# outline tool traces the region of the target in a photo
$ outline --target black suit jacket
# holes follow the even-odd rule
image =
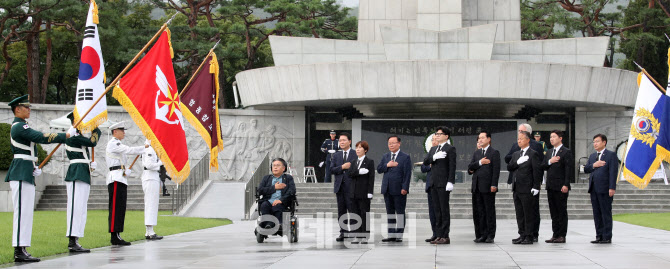
[[[335,175],[334,188],[334,193],[337,193],[339,191],[342,184],[346,184],[350,182],[350,179],[346,172],[348,170],[344,170],[340,167],[346,162],[350,162],[352,166],[357,158],[355,151],[350,147],[347,154],[347,160],[343,160],[344,156],[343,155],[343,151],[338,151],[332,155],[331,165],[330,170],[331,168],[331,173]]]
[[[277,191],[272,183],[273,175],[271,174],[263,177],[261,181],[257,190],[257,194],[262,195],[261,201],[268,200],[271,196],[271,195]],[[289,200],[291,196],[296,194],[296,189],[293,177],[291,175],[283,174],[282,177],[282,182],[288,186],[281,190],[281,196],[279,200],[281,200],[283,204],[286,204]]]
[[[616,190],[616,182],[619,163],[618,158],[614,152],[608,150],[604,150],[600,160],[607,162],[604,166],[598,168],[594,168],[593,165],[597,160],[597,152],[590,155],[587,163],[584,169],[585,173],[590,173],[589,180],[589,187],[588,192],[590,193],[594,191],[597,193],[609,193],[609,189]]]
[[[375,170],[374,161],[366,156],[358,169],[358,160],[354,161],[352,165],[351,169],[348,169],[348,175],[353,182],[350,187],[350,193],[354,199],[367,199],[367,194],[372,194],[374,188]],[[367,174],[363,175],[358,174],[360,168],[364,168],[370,171]]]
[[[500,155],[499,151],[489,146],[484,156],[482,153],[482,149],[477,149],[474,153],[471,161],[468,167],[468,171],[473,171],[471,191],[472,193],[476,192],[487,193],[491,193],[491,186],[496,187],[498,186],[500,170],[501,168]],[[479,165],[479,161],[484,157],[485,157],[492,162],[485,165]]]
[[[436,152],[438,146],[432,147],[424,159],[423,164],[427,166],[431,164],[431,179],[428,187],[433,187],[442,188],[446,186],[448,182],[455,183],[456,157],[456,152],[455,147],[445,143],[443,147],[439,150],[446,153],[446,157],[442,159],[433,160],[433,156]]]
[[[532,189],[540,190],[542,181],[543,173],[540,154],[531,148],[529,148],[525,155],[529,156],[529,160],[518,166],[517,161],[521,156],[521,150],[515,152],[507,166],[508,170],[509,171],[514,174],[512,190],[516,192],[525,193],[530,193]]]
[[[542,155],[544,151],[544,148],[540,142],[536,141],[532,138],[530,141],[530,148]],[[515,142],[508,153],[505,157],[505,161],[508,165],[509,164],[512,158],[513,153],[514,153],[520,150],[520,149],[517,143]],[[508,176],[508,184],[512,184],[513,178],[513,174],[511,171]]]
[[[560,191],[563,186],[567,186],[570,190],[570,183],[574,176],[573,169],[573,155],[570,149],[563,145],[558,151],[556,155],[560,157],[559,161],[550,165],[549,161],[552,157],[553,149],[547,151],[547,152],[542,163],[543,170],[547,171],[546,184],[546,190]]]

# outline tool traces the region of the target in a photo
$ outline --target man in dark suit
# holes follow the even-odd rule
[[[508,171],[513,172],[514,174],[512,186],[514,202],[519,235],[520,234],[519,238],[512,240],[513,244],[533,244],[536,221],[536,205],[534,197],[539,195],[543,172],[541,165],[541,155],[530,147],[531,135],[529,132],[523,131],[519,133],[517,141],[520,150],[514,153],[511,160],[507,165]]]
[[[402,242],[402,237],[406,226],[405,217],[405,209],[412,171],[412,163],[409,155],[399,150],[401,144],[401,140],[398,136],[392,135],[387,139],[389,152],[383,155],[381,160],[377,168],[377,172],[383,175],[381,190],[384,197],[387,215],[388,227],[388,237],[383,239],[382,242]],[[401,223],[397,222],[401,219]]]
[[[567,203],[570,187],[570,183],[573,177],[573,162],[574,158],[570,149],[564,146],[562,142],[563,136],[563,132],[559,130],[555,130],[551,132],[550,139],[553,149],[547,152],[542,163],[542,168],[547,171],[546,182],[547,197],[552,221],[552,229],[553,233],[551,238],[544,241],[547,243],[565,243],[568,223]]]
[[[345,233],[348,232],[348,228],[349,220],[346,214],[351,211],[352,201],[350,194],[350,188],[351,180],[346,172],[356,160],[356,156],[355,152],[351,147],[351,135],[346,132],[340,133],[339,142],[339,146],[341,151],[334,153],[331,162],[331,173],[335,175],[334,188],[334,193],[336,194],[338,209],[338,223],[340,223],[340,235],[336,239],[336,241],[340,242],[344,240]],[[342,219],[343,215],[346,219]]]
[[[330,130],[330,139],[325,139],[321,146],[321,151],[327,154],[324,162],[325,166],[325,175],[324,182],[327,183],[331,182],[332,178],[330,169],[332,157],[339,149],[339,142],[336,138],[336,134],[335,130]]]
[[[423,162],[424,165],[431,165],[431,181],[429,185],[431,192],[436,219],[437,238],[430,243],[433,244],[450,244],[450,239],[449,235],[450,229],[450,219],[449,202],[450,194],[453,189],[453,185],[455,182],[456,156],[456,152],[455,148],[447,143],[450,136],[450,130],[443,126],[436,127],[435,138],[437,141],[438,145],[431,148]]]
[[[356,148],[355,150],[357,158],[354,164],[354,167],[348,170],[348,174],[352,181],[350,191],[350,197],[352,197],[352,206],[351,211],[355,217],[359,217],[358,227],[355,231],[356,237],[359,241],[355,239],[350,243],[355,244],[367,244],[369,236],[368,223],[368,214],[370,211],[370,206],[373,195],[374,181],[375,177],[374,170],[375,169],[374,162],[375,161],[365,156],[369,149],[369,144],[365,141],[360,141],[356,143]]]
[[[490,146],[491,140],[490,132],[486,131],[481,131],[478,137],[478,148],[474,153],[471,161],[467,169],[473,172],[471,190],[472,194],[473,212],[478,218],[474,219],[475,225],[475,233],[476,237],[474,242],[479,243],[493,243],[495,238],[496,226],[495,199],[500,171],[500,152]]]
[[[437,239],[436,228],[436,220],[432,198],[430,185],[431,179],[430,181],[431,173],[431,166],[423,164],[421,166],[421,172],[426,174],[426,178],[425,191],[427,194],[428,206],[429,214],[429,218],[431,226],[432,235],[431,238],[426,239],[425,242],[429,242],[433,241]],[[431,148],[438,145],[434,135],[431,139]]]
[[[612,236],[612,203],[616,188],[616,184],[618,163],[618,159],[615,153],[606,149],[607,141],[607,137],[602,134],[596,134],[593,139],[593,145],[596,153],[591,154],[584,169],[585,173],[590,173],[588,191],[590,194],[596,231],[596,240],[590,242],[596,244],[610,244]]]
[[[534,238],[533,242],[538,242],[540,223],[541,222],[540,215],[539,206],[540,194],[534,196],[536,205],[536,216],[535,229],[533,233]],[[530,148],[539,154],[541,160],[544,151],[544,147],[537,141],[531,138],[530,144]],[[513,143],[512,147],[508,153],[505,157],[506,164],[509,164],[512,158],[512,154],[520,150],[520,149],[517,143]],[[532,134],[532,127],[528,124],[525,123],[518,126],[518,132],[526,131]],[[513,172],[509,172],[507,184],[512,184],[513,176]]]

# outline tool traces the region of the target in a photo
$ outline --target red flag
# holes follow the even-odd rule
[[[166,28],[149,52],[121,79],[114,89],[113,95],[128,112],[131,117],[141,130],[145,137],[150,140],[153,147],[174,181],[181,184],[188,176],[190,172],[190,166],[182,116],[172,61],[172,52],[169,29]]]
[[[223,150],[223,144],[221,136],[218,108],[219,92],[219,82],[218,84],[219,67],[216,54],[212,52],[204,61],[201,68],[197,73],[193,75],[192,80],[182,92],[180,97],[185,101],[181,103],[181,110],[186,118],[195,128],[210,148],[210,170],[218,170],[218,153]]]

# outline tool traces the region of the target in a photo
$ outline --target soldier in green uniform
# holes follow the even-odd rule
[[[91,172],[96,169],[96,163],[91,160],[91,153],[88,149],[96,146],[100,136],[101,132],[97,127],[91,132],[90,137],[83,136],[77,129],[75,135],[66,140],[66,148],[67,156],[70,162],[65,180],[67,195],[67,217],[66,235],[69,239],[68,248],[70,252],[90,252],[90,250],[84,248],[78,243],[78,239],[84,236],[87,214],[87,206],[90,190],[90,184]],[[67,115],[73,125],[74,123],[74,117],[72,112]]]
[[[15,116],[10,132],[11,146],[14,157],[10,165],[5,181],[10,183],[14,208],[12,245],[15,249],[14,258],[16,262],[37,262],[41,260],[31,256],[25,249],[31,245],[32,228],[35,194],[35,178],[41,174],[41,169],[38,168],[37,149],[35,143],[49,144],[52,143],[64,143],[66,139],[72,135],[74,128],[72,128],[66,133],[43,133],[32,129],[25,120],[30,117],[31,109],[27,94],[12,100],[9,104]]]
[[[543,149],[543,154],[547,155],[546,154],[546,153],[548,150],[548,148],[545,142],[543,141],[541,141],[541,136],[540,132],[535,132],[534,135],[534,139],[542,145]]]

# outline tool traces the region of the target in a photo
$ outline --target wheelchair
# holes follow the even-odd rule
[[[295,216],[296,208],[299,204],[297,199],[297,195],[293,194],[290,197],[284,212],[290,213],[289,218],[283,221],[281,227],[273,227],[268,230],[273,231],[272,235],[283,237],[285,235],[287,236],[289,243],[294,243],[298,242],[299,226],[298,218]],[[258,243],[263,243],[263,241],[269,237],[267,233],[258,232],[261,229],[266,229],[260,225],[268,220],[263,220],[263,216],[260,210],[261,203],[268,199],[263,199],[262,195],[258,195],[258,190],[256,190],[256,212],[258,215],[256,222],[256,227],[254,231],[255,236]],[[287,233],[285,234],[285,229]]]

